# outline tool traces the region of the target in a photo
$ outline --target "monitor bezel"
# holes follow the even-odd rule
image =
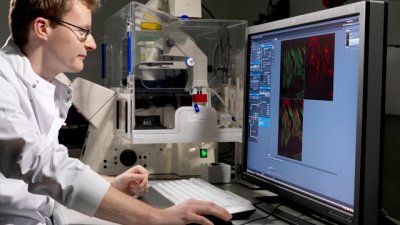
[[[386,1],[363,1],[290,18],[259,25],[248,27],[246,36],[248,41],[250,36],[265,32],[273,31],[340,18],[356,15],[360,15],[360,40],[358,73],[359,85],[358,98],[356,146],[356,171],[354,209],[353,213],[310,196],[246,172],[247,168],[247,160],[246,156],[248,124],[248,94],[249,78],[245,76],[244,96],[243,157],[243,169],[240,179],[269,190],[284,198],[308,208],[326,217],[345,224],[378,224],[381,207],[381,196],[383,129],[384,102],[385,92],[386,38],[387,5]],[[248,65],[246,66],[246,75],[250,74]],[[247,64],[249,60],[249,55],[247,55]],[[247,42],[247,50],[249,47]]]

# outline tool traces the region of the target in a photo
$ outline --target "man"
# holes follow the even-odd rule
[[[71,89],[55,76],[66,71],[72,73],[81,71],[88,51],[93,51],[96,47],[94,39],[90,33],[92,11],[99,7],[99,0],[11,0],[9,18],[11,37],[0,51],[0,199],[0,224],[51,224],[51,216],[55,200],[62,204],[85,214],[123,224],[183,224],[192,223],[212,225],[203,215],[212,215],[228,221],[231,217],[226,210],[212,203],[194,200],[190,200],[178,205],[164,209],[156,209],[125,193],[140,195],[147,191],[147,172],[141,167],[134,167],[117,177],[105,179],[77,160],[68,157],[66,148],[58,143],[57,135],[71,104]]]

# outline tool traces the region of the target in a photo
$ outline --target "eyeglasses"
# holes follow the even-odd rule
[[[73,24],[66,22],[65,21],[51,18],[51,20],[58,23],[71,30],[75,35],[78,39],[78,40],[82,42],[86,41],[89,35],[90,33],[91,35],[91,30],[83,28]],[[75,30],[70,27],[69,26],[75,27],[75,28],[80,29],[77,31]],[[79,32],[78,34],[75,32]],[[65,25],[70,25],[68,26]]]

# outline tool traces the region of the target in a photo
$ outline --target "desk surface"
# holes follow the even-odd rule
[[[70,210],[61,205],[57,204],[56,205],[53,216],[55,225],[96,225],[100,224],[105,225],[117,225],[114,223],[87,216],[73,210]],[[274,194],[267,191],[250,189],[240,184],[234,183],[228,184],[215,185],[223,189],[231,191],[249,200],[254,203],[259,203],[258,197],[270,196]],[[235,220],[231,222],[235,225],[247,224],[250,225],[263,225],[267,224],[282,225],[287,223],[277,219],[258,209],[257,209],[255,213],[250,216],[247,220]],[[164,198],[151,188],[150,188],[149,193],[144,196],[140,199],[155,207],[164,208],[173,205],[169,201]],[[289,211],[297,217],[306,219],[309,222],[313,224],[324,224],[318,221],[312,220],[297,212],[285,206],[278,206],[280,210]],[[163,181],[150,181],[150,186],[153,183]]]

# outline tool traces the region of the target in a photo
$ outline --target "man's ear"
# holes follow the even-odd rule
[[[36,35],[37,36],[42,39],[47,39],[47,38],[49,31],[50,26],[49,22],[50,21],[46,19],[41,17],[39,17],[34,20],[33,25],[34,32]]]

